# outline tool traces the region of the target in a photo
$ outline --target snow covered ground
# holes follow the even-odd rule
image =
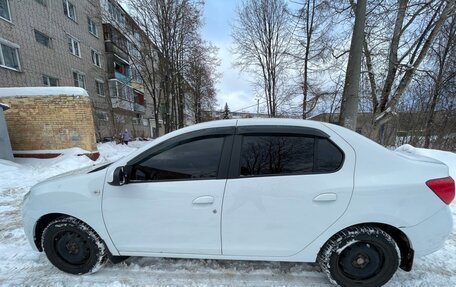
[[[69,275],[59,271],[48,262],[44,254],[32,251],[23,232],[21,218],[21,207],[23,195],[36,183],[52,176],[78,168],[93,165],[92,161],[85,157],[73,156],[81,151],[69,149],[62,156],[52,159],[17,159],[13,162],[0,160],[0,286],[331,286],[316,264],[198,260],[139,258],[131,258],[118,265],[109,264],[95,274],[80,276]],[[408,273],[399,270],[387,286],[456,286],[456,227],[443,249],[424,258],[416,259],[413,272]],[[146,142],[131,142],[129,146],[107,143],[98,145],[101,156],[95,163],[115,160],[142,146]],[[450,166],[453,178],[456,178],[456,154],[452,153],[419,149],[403,145],[402,151],[434,157]],[[451,206],[454,220],[456,220],[456,204],[454,201]]]

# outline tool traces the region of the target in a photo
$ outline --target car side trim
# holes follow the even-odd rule
[[[242,134],[240,135],[251,134],[264,134],[262,133],[271,134],[288,134],[303,135],[314,136],[324,138],[329,138],[330,136],[324,132],[318,129],[309,127],[292,126],[278,125],[268,125],[260,126],[238,126],[235,134]]]
[[[190,140],[201,137],[214,136],[221,135],[219,136],[228,135],[234,135],[236,127],[221,127],[204,129],[191,132],[176,136],[157,145],[152,147],[148,150],[135,157],[126,163],[127,166],[135,164],[142,161],[151,156],[162,151],[180,143],[180,142]]]

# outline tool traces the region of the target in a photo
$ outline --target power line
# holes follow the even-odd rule
[[[245,107],[242,108],[234,111],[232,112],[238,112],[243,110],[246,109],[257,106],[257,105],[262,104],[264,104],[268,101],[264,101],[262,102],[256,103],[256,104]]]

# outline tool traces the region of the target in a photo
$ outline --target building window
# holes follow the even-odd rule
[[[114,20],[119,24],[122,26],[125,26],[125,15],[119,7],[115,4],[110,1],[108,1],[108,9],[109,13]]]
[[[35,36],[36,41],[41,44],[45,46],[50,47],[51,41],[50,37],[36,30],[34,30]]]
[[[43,75],[42,80],[43,78],[43,84],[46,86],[58,86],[59,84],[59,80],[56,78],[54,78],[49,76]]]
[[[8,0],[0,0],[0,18],[7,19],[5,20],[11,21],[9,5]]]
[[[95,80],[96,86],[97,95],[104,97],[105,96],[104,87],[104,82],[101,80]]]
[[[19,71],[20,69],[20,65],[19,61],[18,50],[19,46],[15,45],[17,44],[10,43],[6,41],[1,41],[1,38],[0,40],[0,66],[1,66],[17,70]]]
[[[96,50],[92,49],[91,51],[91,55],[92,63],[98,67],[102,68],[101,67],[101,57],[100,52],[99,54]]]
[[[71,53],[76,56],[80,57],[81,56],[80,49],[80,45],[79,41],[74,38],[70,36],[68,36],[68,44],[70,53]]]
[[[85,75],[79,72],[75,71],[73,72],[74,86],[84,88],[84,89],[86,88],[85,81]]]
[[[116,122],[119,123],[125,123],[125,117],[121,115],[116,115]]]
[[[99,37],[98,36],[98,32],[97,27],[95,23],[91,18],[87,17],[88,23],[88,31],[95,36]]]
[[[67,0],[63,0],[63,2],[64,14],[71,19],[75,21],[76,21],[76,12],[75,7],[71,2]]]
[[[133,68],[131,71],[132,75],[132,80],[135,82],[142,84],[143,82],[143,80],[139,71],[137,68]]]
[[[48,0],[35,0],[35,1],[44,6],[48,6],[47,5],[46,1]]]
[[[98,119],[102,121],[108,121],[108,113],[106,112],[98,111],[96,114]]]
[[[127,65],[121,63],[115,62],[114,63],[114,68],[115,72],[119,73],[125,76],[128,76],[127,70]]]

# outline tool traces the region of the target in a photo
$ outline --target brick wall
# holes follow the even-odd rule
[[[56,96],[30,96],[2,97],[2,102],[6,104],[10,105],[11,109],[5,111],[5,117],[7,124],[13,150],[45,150],[62,149],[74,147],[79,147],[88,151],[96,151],[96,146],[94,122],[92,114],[92,109],[89,97],[85,96],[79,96],[60,95]]]
[[[64,15],[63,0],[51,0],[45,1],[45,6],[34,0],[8,0],[12,21],[6,21],[0,18],[0,40],[5,40],[19,46],[18,53],[20,65],[20,71],[5,68],[0,66],[0,87],[32,87],[45,86],[43,82],[43,75],[58,79],[58,86],[74,86],[73,71],[77,71],[85,75],[85,88],[90,96],[95,112],[109,112],[111,108],[108,95],[107,64],[104,54],[104,43],[101,19],[101,10],[99,1],[90,1],[84,0],[70,1],[76,9],[76,21]],[[99,137],[112,136],[112,120],[107,121],[97,121]],[[80,58],[70,53],[68,43],[68,34],[80,41]],[[35,29],[51,38],[49,46],[45,46],[35,40]],[[101,53],[101,67],[94,65],[92,61],[91,50],[93,49]],[[98,35],[91,34],[88,30],[88,17],[97,24]],[[104,96],[97,95],[96,80],[104,83]]]

